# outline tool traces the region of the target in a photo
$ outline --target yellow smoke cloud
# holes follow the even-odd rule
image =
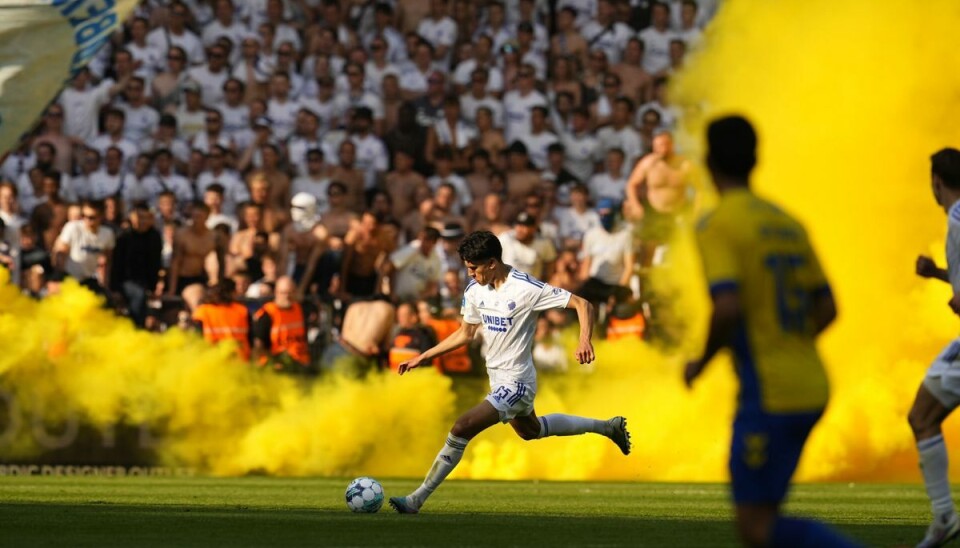
[[[917,480],[916,453],[904,418],[927,364],[958,329],[945,304],[950,294],[945,284],[920,280],[912,273],[916,254],[931,253],[941,261],[945,220],[930,196],[928,154],[943,146],[958,144],[952,117],[960,107],[958,57],[960,11],[953,0],[930,0],[920,7],[870,2],[728,0],[708,31],[704,48],[694,53],[671,87],[672,100],[687,110],[685,148],[692,158],[699,158],[704,123],[712,115],[739,111],[753,120],[761,136],[760,164],[754,181],[757,191],[776,200],[807,224],[838,297],[842,317],[821,341],[834,389],[830,409],[808,444],[799,477],[806,480]],[[457,399],[450,380],[426,370],[402,377],[375,374],[362,381],[331,376],[311,383],[249,368],[230,357],[230,348],[212,348],[195,336],[174,332],[159,337],[136,332],[126,322],[98,309],[95,299],[72,284],[61,296],[37,303],[18,296],[10,286],[0,290],[0,387],[16,396],[22,418],[38,413],[51,425],[78,411],[93,425],[105,427],[118,421],[152,426],[163,463],[194,466],[214,474],[240,474],[421,476],[427,471],[458,409],[479,399],[480,394]],[[658,286],[674,296],[673,311],[689,327],[679,350],[668,354],[641,343],[599,344],[596,370],[540,379],[538,413],[562,412],[605,418],[619,413],[630,417],[635,453],[625,459],[610,442],[592,435],[521,442],[508,427],[493,428],[472,441],[453,478],[724,480],[736,382],[726,361],[714,363],[692,393],[680,381],[681,364],[702,345],[707,300],[688,232],[683,232]],[[8,423],[0,457],[9,459],[37,452],[24,424],[11,436]],[[957,452],[960,440],[950,434],[948,446]]]

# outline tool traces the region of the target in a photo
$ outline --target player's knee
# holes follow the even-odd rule
[[[455,423],[451,429],[450,433],[454,436],[459,438],[468,439],[472,438],[474,434],[473,431],[473,425],[469,419],[459,418]]]
[[[914,408],[909,413],[907,419],[911,429],[916,439],[923,439],[935,435],[939,425],[927,414]]]
[[[530,441],[535,440],[539,438],[539,429],[535,432],[530,429],[523,429],[517,431],[518,436],[525,441]]]

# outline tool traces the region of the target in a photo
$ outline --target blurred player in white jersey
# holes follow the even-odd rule
[[[953,503],[948,476],[948,455],[940,425],[960,403],[960,337],[949,344],[931,365],[919,389],[908,419],[916,440],[921,468],[927,493],[932,503],[933,520],[924,539],[918,544],[918,548],[931,548],[945,544],[960,534],[960,522]],[[932,155],[932,183],[934,198],[947,214],[948,222],[946,251],[947,269],[940,269],[931,258],[922,256],[917,259],[916,270],[921,277],[938,279],[951,284],[954,294],[949,304],[954,312],[960,314],[960,151],[948,147]]]
[[[591,338],[594,323],[593,306],[582,298],[538,280],[502,262],[502,249],[499,239],[491,232],[479,231],[469,234],[457,248],[471,278],[464,292],[461,314],[463,318],[459,329],[435,346],[413,359],[398,365],[400,374],[425,364],[431,359],[469,343],[478,331],[482,331],[491,391],[484,400],[457,419],[423,484],[407,497],[390,497],[390,505],[400,513],[418,513],[425,501],[458,464],[469,441],[484,430],[500,422],[510,424],[523,440],[533,440],[549,436],[567,436],[593,432],[610,438],[626,456],[630,451],[630,438],[624,417],[618,416],[605,421],[556,413],[538,418],[533,407],[538,381],[531,356],[538,312],[554,308],[571,308],[577,311],[580,329],[576,358],[581,365],[591,363],[595,356]]]

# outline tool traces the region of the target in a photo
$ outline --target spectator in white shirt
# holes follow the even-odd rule
[[[272,122],[272,132],[275,137],[282,141],[287,139],[294,130],[297,114],[300,108],[299,103],[290,97],[290,78],[288,74],[281,72],[275,72],[271,78],[270,85],[271,96],[267,103],[267,115]]]
[[[620,204],[626,199],[626,188],[627,176],[623,173],[624,152],[618,148],[612,148],[606,153],[605,171],[594,175],[589,181],[588,185],[592,198],[598,203],[605,198]]]
[[[215,19],[204,26],[202,33],[202,41],[205,46],[209,47],[214,44],[219,37],[223,36],[229,38],[232,44],[239,45],[244,38],[248,33],[247,27],[235,17],[235,10],[233,0],[215,0]]]
[[[346,114],[349,110],[364,107],[370,111],[374,119],[373,131],[378,135],[382,135],[384,114],[382,102],[377,95],[365,89],[364,67],[359,64],[351,63],[346,66],[345,71],[348,81],[348,89],[343,93],[338,94],[334,100],[334,111]]]
[[[397,28],[393,26],[394,16],[394,10],[392,5],[386,2],[378,2],[374,8],[374,32],[364,38],[364,42],[368,45],[377,36],[382,37],[386,42],[388,46],[388,50],[387,55],[390,62],[399,66],[408,61],[407,50],[403,35]]]
[[[590,120],[590,113],[585,107],[579,107],[574,109],[571,115],[572,132],[562,134],[561,141],[565,148],[566,158],[565,167],[581,182],[587,181],[593,175],[596,165],[603,160],[603,153],[600,148],[600,143],[590,130],[589,126]]]
[[[519,138],[527,147],[528,155],[530,160],[538,170],[542,170],[546,169],[547,165],[548,148],[553,144],[559,142],[558,138],[553,132],[549,131],[547,126],[548,110],[545,106],[535,106],[531,108],[530,119],[530,130]]]
[[[434,49],[433,56],[436,61],[448,64],[452,46],[456,43],[458,30],[455,22],[449,17],[448,0],[430,0],[430,9],[429,16],[420,21],[417,31],[419,35],[432,44]]]
[[[185,26],[190,15],[188,7],[178,0],[173,0],[168,9],[168,16],[166,24],[156,28],[147,36],[147,44],[166,55],[171,46],[177,46],[183,49],[187,56],[189,64],[198,64],[204,62],[204,52],[202,43],[198,37]]]
[[[125,137],[138,145],[155,133],[158,127],[160,115],[147,101],[145,94],[145,80],[141,77],[135,76],[130,78],[125,91],[126,101],[117,107],[125,113],[124,132]]]
[[[470,76],[469,91],[460,97],[461,114],[464,120],[475,125],[477,110],[484,107],[489,109],[493,118],[494,126],[499,128],[503,126],[503,106],[501,100],[489,92],[488,80],[490,72],[484,68],[478,68],[473,70]]]
[[[157,49],[149,44],[146,40],[150,29],[148,20],[143,17],[135,17],[130,24],[130,41],[124,45],[139,66],[134,73],[143,75],[148,80],[152,80],[156,73],[163,70],[166,64],[164,52]]]
[[[596,204],[601,224],[589,229],[584,236],[581,255],[581,277],[586,279],[578,292],[584,298],[594,303],[605,303],[612,298],[618,303],[628,301],[633,294],[628,285],[633,274],[634,256],[632,241],[632,231],[629,224],[619,223],[620,204],[612,200],[602,199]]]
[[[236,152],[236,147],[233,141],[227,133],[223,131],[223,117],[219,110],[212,108],[207,108],[205,118],[205,130],[197,134],[192,141],[191,148],[195,150],[199,150],[206,154],[210,151],[212,146],[218,145],[225,149]]]
[[[102,225],[104,207],[102,202],[88,201],[81,205],[81,219],[67,223],[55,243],[52,255],[55,268],[65,272],[93,290],[103,292],[105,286],[109,286],[109,279],[98,280],[97,276],[100,256],[105,257],[106,267],[103,271],[105,277],[109,276],[111,256],[116,241],[112,230]]]
[[[651,26],[639,32],[638,36],[644,43],[645,47],[643,65],[644,70],[651,75],[658,75],[663,73],[670,65],[669,52],[669,45],[675,34],[669,29],[670,19],[669,8],[662,2],[653,3],[651,14]]]
[[[356,147],[356,158],[355,162],[356,168],[364,173],[364,190],[368,193],[375,189],[389,165],[389,154],[382,140],[372,133],[373,117],[371,110],[365,107],[359,107],[352,110],[351,129],[351,135],[350,139]]]
[[[216,106],[224,100],[223,86],[230,75],[227,63],[227,51],[223,46],[216,44],[208,48],[207,63],[196,66],[188,70],[188,75],[190,79],[201,85],[204,104],[208,106]]]
[[[613,113],[611,119],[611,124],[599,130],[597,134],[601,152],[605,156],[608,151],[617,147],[625,156],[623,167],[628,173],[643,153],[643,144],[639,134],[631,125],[634,108],[633,103],[630,99],[622,97],[615,100]]]
[[[181,207],[183,207],[194,199],[193,187],[185,177],[175,172],[173,168],[173,156],[170,150],[160,149],[154,152],[153,162],[154,172],[147,183],[156,193],[156,197],[151,203],[156,206],[160,194],[171,191]]]
[[[325,154],[320,148],[306,150],[306,166],[302,174],[293,179],[291,194],[296,195],[302,193],[306,193],[314,197],[317,202],[317,212],[322,215],[329,209],[328,194],[328,188],[330,184],[330,179],[328,175],[328,168],[324,160]]]
[[[428,186],[436,193],[443,184],[449,184],[455,189],[458,200],[454,205],[452,213],[460,216],[470,206],[473,201],[469,186],[464,178],[454,172],[453,168],[454,152],[450,146],[439,146],[434,154],[435,174],[427,179]]]
[[[113,97],[123,91],[129,80],[125,78],[117,82],[104,82],[99,85],[92,85],[90,70],[86,67],[82,67],[74,77],[70,86],[66,87],[61,93],[58,101],[64,110],[64,133],[69,136],[78,138],[88,142],[97,135],[98,116],[101,108],[109,103]]]
[[[472,81],[478,69],[484,69],[484,90],[498,94],[503,91],[503,76],[496,64],[496,59],[493,53],[493,39],[487,35],[482,35],[477,38],[473,48],[473,57],[462,61],[456,66],[452,79],[459,93],[463,93],[468,89],[472,89]]]
[[[513,142],[529,131],[531,110],[535,105],[549,108],[549,104],[545,96],[535,88],[536,76],[534,68],[529,65],[522,65],[518,73],[519,79],[517,89],[510,91],[505,95],[503,103],[505,115],[505,137],[508,143]]]
[[[88,178],[89,187],[85,198],[96,200],[103,200],[109,197],[115,196],[122,192],[126,173],[123,167],[124,154],[119,147],[111,146],[104,152],[104,166]]]
[[[570,192],[570,207],[555,209],[554,216],[558,226],[558,234],[563,248],[580,248],[585,233],[590,229],[600,225],[600,217],[596,210],[589,208],[589,191],[586,185],[577,183],[573,186]]]
[[[425,227],[420,231],[418,238],[390,254],[384,266],[384,276],[390,280],[390,295],[397,300],[413,300],[430,298],[436,295],[438,290],[438,282],[442,274],[442,263],[436,247],[441,234],[435,227]]]
[[[499,237],[502,247],[502,261],[512,266],[517,270],[528,274],[538,279],[545,279],[552,274],[553,264],[557,257],[557,252],[553,243],[548,239],[538,234],[538,222],[536,218],[525,211],[521,211],[517,216],[512,230],[502,233]]]
[[[111,147],[115,147],[119,148],[123,155],[132,164],[133,160],[139,152],[139,148],[137,144],[124,136],[125,122],[126,115],[123,110],[115,108],[111,108],[106,111],[104,118],[104,126],[105,132],[89,143],[89,146],[96,149],[104,156],[107,149]]]
[[[626,24],[616,21],[616,10],[612,0],[600,0],[597,4],[597,11],[596,20],[592,21],[581,27],[582,36],[587,40],[588,47],[591,51],[601,49],[606,55],[607,61],[611,64],[618,63],[627,41],[634,35],[633,30]]]

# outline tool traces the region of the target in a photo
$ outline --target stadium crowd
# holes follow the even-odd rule
[[[604,305],[608,337],[642,336],[650,311],[644,307],[643,269],[657,264],[672,224],[693,202],[685,160],[674,153],[671,134],[679,116],[665,95],[666,83],[717,9],[717,0],[506,0],[146,0],[98,57],[71,80],[28,136],[0,162],[0,260],[23,291],[38,298],[56,292],[65,275],[78,279],[147,330],[200,326],[208,340],[237,339],[244,357],[294,370],[326,367],[339,357],[352,356],[359,363],[398,363],[455,330],[466,273],[456,251],[459,240],[471,230],[490,230],[501,238],[506,264]],[[539,320],[535,358],[544,370],[567,367],[555,333],[568,320],[558,311]],[[450,373],[471,371],[471,351],[445,356],[439,366]]]

